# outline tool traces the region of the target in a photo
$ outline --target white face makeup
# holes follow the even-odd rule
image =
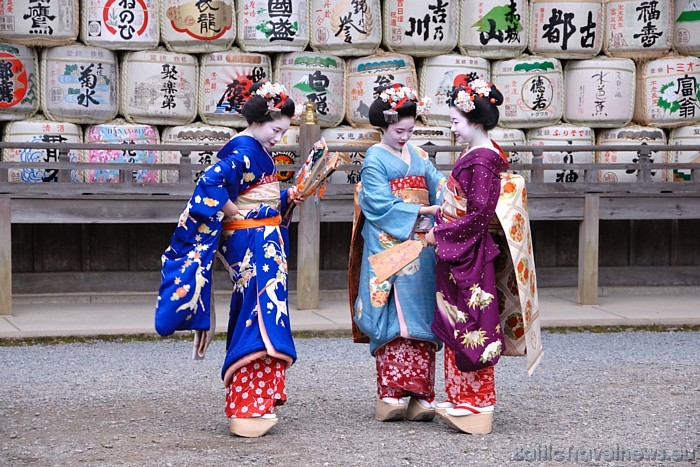
[[[458,143],[471,145],[476,135],[480,134],[483,131],[479,125],[471,124],[462,113],[455,107],[451,107],[450,110],[451,126],[451,130],[455,135]]]
[[[410,139],[413,133],[415,125],[415,118],[411,117],[405,117],[397,122],[389,124],[383,133],[382,140],[383,143],[399,151],[401,151],[405,145]]]
[[[290,126],[291,122],[290,118],[282,115],[280,118],[262,123],[253,123],[248,127],[247,132],[252,136],[268,151],[272,149],[282,138]]]

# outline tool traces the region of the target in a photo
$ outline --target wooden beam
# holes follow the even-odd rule
[[[320,203],[316,203],[310,198],[299,207],[299,221],[297,251],[297,309],[302,310],[318,309],[319,303],[320,236],[320,222],[321,214]],[[314,143],[320,139],[320,128],[318,124],[303,123],[300,127],[300,156],[305,159],[312,148]]]
[[[8,197],[0,197],[0,315],[12,315],[12,285],[11,242],[11,199]]]
[[[584,202],[584,216],[579,229],[578,286],[579,303],[582,305],[596,305],[598,302],[598,269],[599,247],[599,208],[600,200],[598,195],[586,194]]]

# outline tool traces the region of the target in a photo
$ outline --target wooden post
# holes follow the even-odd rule
[[[69,183],[72,181],[71,174],[72,171],[69,169],[59,169],[58,173],[57,181],[60,183]],[[69,148],[60,148],[59,151],[59,162],[64,163],[70,163]]]
[[[190,151],[184,151],[184,150],[179,153],[181,153],[180,164],[181,168],[179,170],[179,183],[192,185],[192,171],[191,164]]]
[[[543,153],[541,149],[533,150],[532,164],[538,166],[531,171],[531,181],[534,183],[544,183],[544,171],[542,167],[543,163]]]
[[[0,315],[12,315],[12,276],[11,253],[11,200],[9,196],[4,197],[0,197]]]
[[[599,246],[599,209],[600,199],[598,195],[592,194],[586,194],[584,200],[584,212],[583,219],[580,225],[579,234],[578,282],[579,305],[596,305],[598,302],[598,268]]]
[[[299,213],[297,255],[297,309],[302,310],[318,309],[319,303],[320,238],[320,203],[315,203],[313,199],[308,199],[298,207]],[[315,123],[302,123],[300,127],[300,157],[302,164],[312,149],[314,143],[320,139],[320,126]]]

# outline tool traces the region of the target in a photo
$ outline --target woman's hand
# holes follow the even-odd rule
[[[287,198],[289,203],[294,203],[295,205],[299,205],[303,203],[307,197],[303,196],[298,196],[298,191],[296,187],[292,185],[287,191]]]
[[[226,216],[231,217],[236,215],[239,211],[238,207],[229,199],[222,208],[222,210]]]
[[[425,236],[425,240],[428,245],[435,245],[436,243],[435,237],[434,234],[434,228],[431,228]]]
[[[433,205],[429,206],[421,206],[419,210],[419,215],[427,215],[436,216],[437,213],[440,208],[440,206],[436,205]]]

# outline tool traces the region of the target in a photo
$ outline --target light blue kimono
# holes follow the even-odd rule
[[[425,152],[409,144],[410,165],[376,144],[367,150],[361,173],[362,188],[359,195],[359,203],[365,218],[362,234],[364,242],[357,300],[354,307],[354,319],[357,327],[370,338],[370,352],[374,355],[378,348],[397,337],[431,341],[438,347],[440,342],[431,329],[435,306],[435,256],[433,248],[424,248],[419,258],[385,281],[379,282],[369,262],[368,257],[415,236],[413,230],[418,217],[420,205],[406,202],[392,192],[390,181],[409,176],[419,176],[425,179],[431,205],[441,203],[445,179],[428,158]]]

